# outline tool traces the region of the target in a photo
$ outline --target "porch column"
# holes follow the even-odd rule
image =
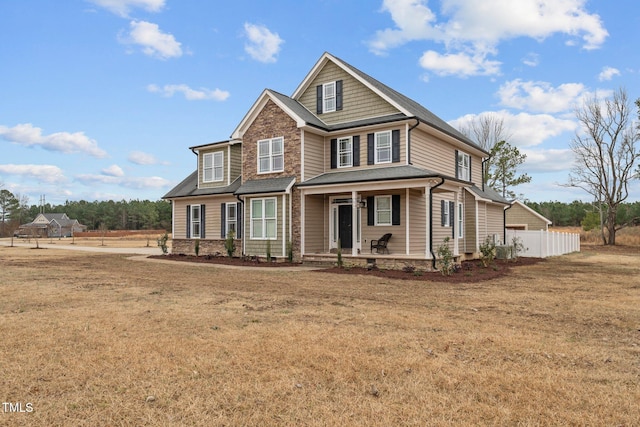
[[[300,255],[301,257],[305,255],[305,216],[305,204],[306,196],[303,189],[300,192],[301,201],[300,202],[300,222],[301,226],[300,231]]]
[[[406,246],[405,251],[406,255],[410,255],[410,213],[409,215],[410,209],[410,189],[406,187],[405,194],[405,232]]]
[[[430,196],[431,189],[430,185],[425,187],[425,220],[426,224],[425,229],[425,259],[431,259],[431,241],[430,237],[431,231],[431,226],[430,203],[430,199],[429,194]]]
[[[352,201],[352,256],[358,256],[357,239],[357,220],[358,206],[357,197],[358,193],[356,191],[352,191],[351,195]]]
[[[454,201],[454,222],[453,226],[454,232],[454,247],[453,252],[454,256],[459,256],[459,213],[458,209],[459,199],[459,190],[454,193],[455,194]]]

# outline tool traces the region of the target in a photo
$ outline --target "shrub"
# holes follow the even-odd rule
[[[342,258],[342,254],[341,243],[340,239],[338,239],[337,244],[337,266],[340,268],[342,268],[344,264],[344,262]]]
[[[194,245],[194,250],[197,258],[199,256],[200,246],[200,240],[198,239],[196,239]]]
[[[266,254],[267,262],[271,262],[272,261],[271,250],[271,241],[269,238],[266,242]]]
[[[158,245],[161,249],[163,254],[166,255],[168,252],[167,242],[168,240],[168,233],[165,232],[165,234],[157,239],[157,243]]]
[[[287,241],[287,259],[289,263],[292,263],[293,261],[293,245],[291,241]]]
[[[519,254],[523,252],[527,249],[522,242],[521,238],[515,235],[512,239],[511,245],[513,249],[512,252],[512,256],[514,260],[518,258]]]
[[[481,244],[479,248],[481,253],[481,262],[485,268],[489,266],[492,263],[496,256],[496,247],[491,236],[487,236],[485,239],[483,244]]]
[[[455,266],[454,257],[452,252],[449,246],[449,242],[450,238],[446,237],[441,245],[437,248],[438,263],[439,269],[443,276],[447,276],[451,275],[454,271]]]
[[[236,249],[235,242],[235,232],[231,229],[227,234],[227,236],[225,240],[225,249],[229,258],[233,257]]]

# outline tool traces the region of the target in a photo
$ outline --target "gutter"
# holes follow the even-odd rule
[[[408,130],[407,139],[407,164],[412,165],[411,158],[411,131],[417,127],[420,123],[420,120],[417,118],[415,118],[416,122],[415,125],[411,126]]]
[[[436,270],[436,257],[433,248],[433,189],[434,189],[444,184],[445,179],[441,177],[441,182],[437,184],[429,189],[429,219],[430,223],[429,232],[429,237],[430,251],[432,258],[432,266],[433,270]]]

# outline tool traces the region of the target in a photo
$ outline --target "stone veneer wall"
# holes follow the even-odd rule
[[[173,239],[172,242],[172,248],[171,253],[176,254],[195,255],[195,241],[199,240],[200,244],[199,255],[215,255],[220,254],[226,256],[227,254],[225,246],[225,239]],[[240,257],[242,250],[242,239],[236,239],[235,242],[236,248],[235,255]]]
[[[301,179],[301,133],[297,126],[295,121],[275,104],[269,100],[253,122],[243,136],[242,151],[243,173],[242,178],[244,183],[249,180],[276,178],[290,176],[295,176],[298,184]],[[257,174],[257,141],[276,137],[284,137],[284,171],[276,173]],[[295,186],[292,190],[292,222],[291,227],[292,235],[288,236],[292,243],[295,260],[300,260],[300,240],[301,236],[300,223],[300,193]],[[245,216],[244,224],[248,224],[248,220]],[[249,213],[249,209],[245,209],[245,215]],[[244,230],[248,233],[248,226]]]

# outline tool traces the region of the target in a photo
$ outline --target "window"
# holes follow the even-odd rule
[[[322,85],[323,99],[323,113],[333,112],[336,111],[336,82],[331,82]]]
[[[226,203],[226,216],[225,214],[226,222],[226,228],[225,226],[226,234],[226,238],[230,232],[233,232],[235,237],[238,237],[237,232],[237,203]]]
[[[385,132],[380,132],[375,134],[375,164],[384,163],[390,163],[392,159],[391,158],[391,134],[390,130]]]
[[[190,216],[191,223],[190,226],[191,227],[190,234],[191,238],[201,238],[201,205],[193,205],[189,208],[191,209]]]
[[[392,225],[391,197],[392,196],[376,196],[375,199],[375,225]]]
[[[282,136],[277,138],[267,139],[258,141],[258,173],[281,172],[284,170],[283,143]]]
[[[458,236],[459,238],[463,238],[463,217],[464,219],[463,204],[459,202],[458,207]]]
[[[454,227],[455,204],[453,201],[449,201],[441,200],[441,225],[445,227]]]
[[[210,153],[204,154],[203,165],[203,182],[208,182],[223,181],[223,170],[224,156],[223,152],[216,152],[214,153]]]
[[[462,180],[469,181],[471,180],[470,174],[471,170],[470,166],[471,162],[470,156],[466,153],[458,152],[457,161],[457,177]]]
[[[342,138],[338,139],[338,167],[351,167],[353,163],[353,147],[352,140],[349,136],[348,138]]]
[[[276,198],[266,198],[264,199],[255,199],[251,200],[251,239],[274,239],[277,237]]]

